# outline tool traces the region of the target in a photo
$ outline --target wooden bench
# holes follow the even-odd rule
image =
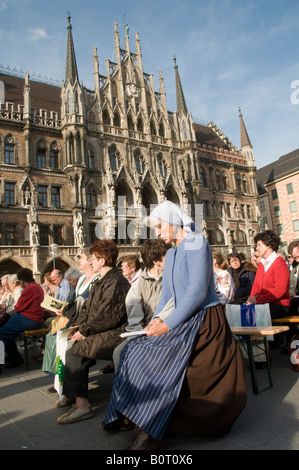
[[[272,319],[272,323],[287,324],[299,323],[299,316],[295,316],[295,315],[293,316],[289,316],[280,318]]]
[[[29,367],[28,346],[35,341],[37,341],[41,342],[41,347],[43,348],[45,344],[45,336],[50,330],[50,328],[39,328],[41,329],[37,329],[27,330],[23,332],[24,344],[25,365],[25,369],[28,371]]]
[[[243,338],[245,338],[247,352],[248,356],[250,371],[253,393],[258,394],[268,389],[273,387],[273,384],[270,366],[270,361],[268,347],[268,342],[267,337],[290,330],[288,326],[270,326],[268,327],[231,327],[232,333],[240,338],[243,343]],[[255,339],[260,339],[261,337],[264,341],[265,351],[267,367],[269,383],[269,386],[262,390],[259,390],[257,381],[252,343]]]

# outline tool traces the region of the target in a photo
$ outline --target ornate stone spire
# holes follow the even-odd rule
[[[181,83],[180,78],[178,71],[178,67],[176,63],[176,59],[175,57],[173,58],[174,62],[175,75],[176,87],[176,91],[177,109],[177,113],[180,114],[182,113],[186,115],[188,114],[188,112],[185,100]]]
[[[69,80],[72,85],[76,82],[76,78],[79,84],[79,79],[76,60],[73,40],[72,33],[72,27],[70,22],[71,18],[70,14],[69,13],[67,20],[68,18],[68,24],[67,31],[68,29],[67,42],[66,68],[65,80],[66,84],[68,80]]]
[[[241,111],[240,107],[239,109],[240,127],[240,135],[241,149],[244,147],[252,147],[248,134],[246,129]]]

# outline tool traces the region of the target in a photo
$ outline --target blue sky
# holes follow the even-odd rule
[[[101,74],[106,75],[105,58],[114,59],[114,23],[118,24],[121,46],[124,47],[124,18],[130,29],[130,50],[135,53],[135,31],[139,32],[145,73],[153,73],[156,91],[159,91],[159,69],[163,72],[168,109],[174,112],[176,105],[173,59],[175,54],[188,108],[196,120],[205,123],[212,121],[226,134],[236,147],[240,148],[239,106],[255,152],[257,168],[267,165],[287,153],[299,148],[299,57],[298,0],[148,0],[53,0],[49,2],[37,0],[0,0],[0,64],[37,75],[52,77],[60,82],[64,79],[65,69],[67,15],[70,11],[79,76],[85,86],[93,88],[93,46],[97,47]]]

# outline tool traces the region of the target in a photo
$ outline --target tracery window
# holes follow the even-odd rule
[[[135,163],[138,174],[143,174],[145,170],[145,165],[144,158],[138,149],[134,151],[134,155]]]

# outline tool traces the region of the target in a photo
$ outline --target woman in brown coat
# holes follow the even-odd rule
[[[76,402],[71,409],[57,420],[59,424],[69,424],[93,417],[93,412],[88,399],[88,376],[89,368],[95,364],[95,359],[111,359],[113,351],[121,341],[120,335],[125,329],[127,318],[125,300],[130,284],[116,268],[118,253],[117,245],[112,240],[97,240],[90,249],[94,271],[99,273],[99,277],[93,284],[88,297],[81,310],[76,320],[77,331],[70,338],[75,341],[71,348],[66,353],[63,392],[66,398],[65,405]]]

